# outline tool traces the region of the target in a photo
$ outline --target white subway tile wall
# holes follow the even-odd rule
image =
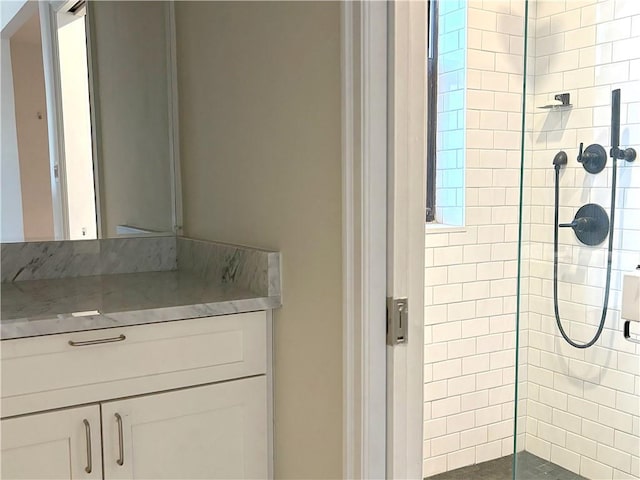
[[[425,442],[424,472],[426,476],[509,454],[512,449],[515,355],[515,322],[521,117],[522,61],[524,11],[520,1],[452,1],[440,2],[441,13],[458,15],[462,20],[456,25],[467,33],[458,35],[458,54],[463,60],[461,67],[463,77],[466,62],[466,84],[459,83],[465,123],[456,124],[457,171],[463,180],[464,196],[457,195],[466,204],[464,231],[441,233],[429,230],[426,239],[428,264],[425,274],[428,303],[425,313],[428,342],[425,346],[425,363],[431,377],[425,383]]]
[[[599,143],[609,150],[611,89],[622,88],[621,144],[640,147],[640,0],[542,0],[530,2],[527,78],[521,281],[518,418],[518,447],[591,479],[640,478],[640,348],[623,339],[620,300],[622,274],[640,264],[640,161],[629,165],[619,162],[612,288],[605,330],[597,345],[584,351],[572,348],[559,336],[553,312],[553,155],[565,149],[570,160],[561,177],[561,221],[570,221],[580,205],[595,201],[608,210],[611,182],[610,159],[606,173],[591,176],[575,161],[579,143]],[[515,385],[516,294],[523,66],[524,0],[448,0],[442,3],[466,29],[466,40],[460,32],[457,44],[466,54],[466,84],[457,102],[464,110],[455,128],[464,129],[466,143],[456,153],[457,165],[465,168],[464,199],[464,230],[440,233],[427,229],[426,241],[425,374],[424,476],[428,476],[512,453]],[[560,231],[560,312],[569,334],[579,342],[591,338],[599,322],[606,275],[606,244],[597,248],[581,246],[570,231]],[[535,108],[550,103],[556,93],[571,93],[572,110],[543,110]]]
[[[640,264],[640,163],[618,162],[618,186],[611,294],[604,332],[594,348],[580,350],[569,347],[559,335],[553,310],[553,241],[554,175],[550,162],[559,150],[567,151],[569,163],[561,173],[560,222],[570,221],[579,207],[588,202],[600,203],[607,211],[610,207],[611,163],[609,158],[606,172],[596,175],[588,174],[576,160],[579,144],[601,143],[607,151],[610,147],[611,89],[622,89],[621,142],[624,146],[640,147],[640,120],[634,112],[640,107],[640,72],[632,69],[640,57],[640,31],[632,29],[633,22],[640,26],[640,2],[633,0],[568,1],[564,2],[537,2],[533,23],[534,36],[530,56],[535,69],[528,92],[533,97],[530,147],[525,165],[529,172],[530,188],[525,203],[529,208],[528,343],[524,343],[527,354],[527,396],[520,396],[526,406],[526,437],[523,448],[588,478],[599,479],[640,478],[640,392],[639,388],[640,348],[623,338],[620,311],[621,275]],[[575,341],[586,342],[594,335],[601,316],[606,276],[607,246],[586,247],[578,243],[571,230],[560,233],[559,264],[559,307],[564,326]],[[551,102],[555,93],[570,93],[573,107],[567,110],[550,111],[534,108]]]

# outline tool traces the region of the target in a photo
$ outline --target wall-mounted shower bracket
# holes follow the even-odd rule
[[[607,155],[606,151],[600,144],[595,144],[589,145],[583,152],[583,143],[580,143],[579,153],[577,158],[577,162],[581,163],[586,171],[592,174],[600,173],[606,167]]]
[[[579,241],[586,245],[593,246],[601,244],[606,239],[609,232],[609,217],[606,211],[600,205],[591,203],[583,206],[578,210],[572,222],[570,223],[559,224],[559,227],[573,228],[575,234]]]
[[[611,148],[610,153],[611,158],[617,159],[624,160],[628,162],[633,162],[636,158],[636,150],[632,148],[621,149],[619,148]]]
[[[621,100],[621,89],[616,89],[612,91],[611,131],[611,142],[610,157],[616,160],[625,160],[628,162],[633,162],[636,157],[636,151],[632,148],[620,149],[620,122]]]

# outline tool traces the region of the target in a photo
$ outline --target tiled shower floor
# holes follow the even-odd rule
[[[429,480],[512,480],[512,471],[513,455],[462,468],[428,477]],[[519,452],[517,460],[517,471],[516,480],[587,480],[583,477],[578,475],[555,464],[549,462],[527,452]]]

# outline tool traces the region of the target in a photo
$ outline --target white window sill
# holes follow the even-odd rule
[[[462,233],[467,231],[467,228],[464,226],[458,226],[450,225],[435,223],[425,223],[425,232],[428,236],[429,234],[452,233]]]

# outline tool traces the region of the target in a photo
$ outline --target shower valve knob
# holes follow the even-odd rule
[[[581,163],[587,172],[594,174],[600,173],[606,167],[607,155],[605,149],[601,146],[597,144],[589,145],[583,152],[583,143],[580,143],[579,153],[577,158],[577,162]]]
[[[609,227],[609,218],[606,212],[600,205],[594,204],[586,204],[578,210],[573,221],[569,223],[561,223],[557,227],[572,228],[576,236],[581,243],[592,246],[599,245],[605,240],[608,235]]]

